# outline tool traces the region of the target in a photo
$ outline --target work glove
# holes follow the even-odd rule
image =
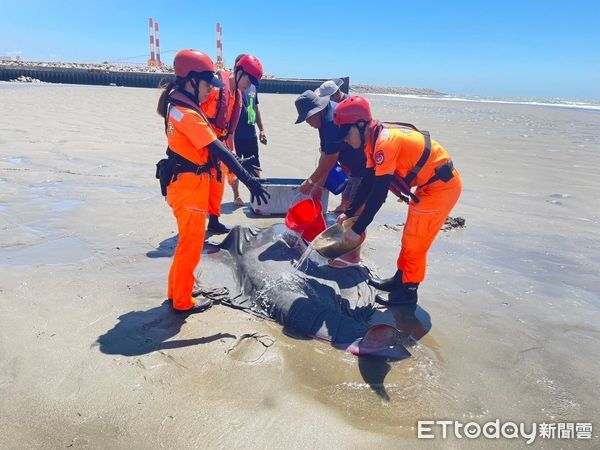
[[[244,183],[249,190],[251,194],[251,202],[254,203],[255,198],[257,203],[260,207],[262,201],[265,205],[268,204],[268,198],[270,198],[270,194],[264,189],[259,180],[255,177],[250,177],[247,182]]]
[[[258,172],[256,172],[260,170],[260,167],[253,165],[252,163],[256,158],[254,155],[247,158],[236,157],[238,161],[252,176],[256,177],[258,176]]]

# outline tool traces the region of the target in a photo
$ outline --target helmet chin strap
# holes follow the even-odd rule
[[[356,125],[359,131],[361,142],[360,150],[364,150],[366,141],[366,137],[367,123],[361,120],[362,121],[357,122]]]
[[[234,81],[235,83],[235,88],[237,91],[239,83],[239,82],[244,75],[246,73],[242,70],[244,69],[237,69],[235,73]],[[238,74],[239,72],[239,76],[238,78]]]

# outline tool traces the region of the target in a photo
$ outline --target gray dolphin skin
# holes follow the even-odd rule
[[[234,227],[219,246],[221,251],[203,256],[202,286],[226,286],[229,290],[229,298],[220,300],[224,304],[278,322],[289,334],[307,336],[329,342],[336,347],[357,355],[372,355],[397,360],[409,357],[410,353],[400,342],[403,336],[395,327],[383,324],[369,326],[369,319],[374,311],[375,292],[367,283],[369,272],[365,267],[358,266],[339,269],[313,263],[310,259],[296,270],[292,264],[300,258],[300,252],[280,238],[286,232],[282,224],[263,229]],[[227,267],[234,276],[227,282]]]

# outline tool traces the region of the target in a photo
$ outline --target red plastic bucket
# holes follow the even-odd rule
[[[286,227],[300,234],[305,240],[310,242],[318,235],[327,228],[320,201],[310,198],[301,201],[290,207],[285,218],[285,223]]]

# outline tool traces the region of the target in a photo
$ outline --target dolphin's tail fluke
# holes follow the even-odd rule
[[[401,342],[403,337],[401,333],[394,327],[386,324],[377,324],[368,329],[364,337],[358,339],[347,347],[346,351],[354,355],[359,356],[367,355],[387,358],[397,360],[408,358],[412,355]]]

